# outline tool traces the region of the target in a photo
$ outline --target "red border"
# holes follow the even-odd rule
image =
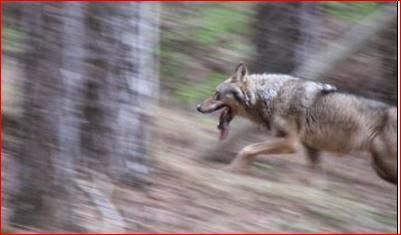
[[[162,2],[177,3],[181,2],[204,3],[249,3],[272,2],[280,2],[284,3],[295,2],[306,2],[310,3],[329,2],[340,2],[340,1],[330,0],[323,1],[315,0],[298,1],[290,0],[271,0],[267,1],[259,0],[251,0],[247,1],[241,0],[222,1],[214,0],[165,0],[161,1],[155,0],[140,0],[138,1],[126,0],[54,0],[0,0],[0,34],[1,38],[0,45],[0,69],[2,72],[3,50],[2,52],[3,34],[2,27],[3,7],[3,3],[32,3],[55,2],[95,2],[110,3],[133,2]],[[0,205],[0,234],[14,234],[12,233],[3,233],[3,212],[2,208],[3,196],[2,172],[3,146],[3,130],[2,132],[3,124],[3,115],[1,115],[0,118],[0,131],[1,129],[0,138],[0,146],[1,150],[0,155]],[[400,7],[400,0],[395,1],[383,0],[376,1],[366,0],[367,1],[359,0],[357,1],[341,1],[342,2],[362,3],[369,2],[377,2],[398,3],[398,8]],[[400,114],[401,114],[399,106],[399,95],[398,98],[398,129],[401,125]],[[399,20],[398,22],[398,31],[399,41],[401,45],[401,39],[400,35],[401,27]],[[206,233],[179,233],[183,235],[202,235]],[[309,234],[336,234],[334,233],[296,233],[300,235]],[[369,234],[384,234],[382,233],[347,233],[356,235]],[[399,219],[401,214],[399,198],[397,201]],[[245,234],[247,233],[225,233],[221,235],[225,235]],[[400,160],[401,154],[399,151],[398,167],[401,168],[401,162]],[[80,233],[47,233],[50,234],[82,234]],[[0,109],[2,114],[3,114],[2,108],[2,98],[0,95],[0,101],[1,105]],[[153,234],[151,233],[123,233],[126,234]],[[257,233],[260,234],[287,234],[285,233]],[[400,76],[399,79],[398,88],[400,92],[401,87]],[[398,54],[399,69],[401,66],[401,61]],[[101,233],[104,234],[122,234],[120,233]],[[399,186],[397,186],[399,195],[401,191]],[[100,233],[82,233],[90,235]],[[36,234],[34,233],[18,233],[21,234]],[[401,175],[399,175],[399,182],[401,182]],[[2,75],[0,75],[1,82],[0,83],[1,88]],[[401,9],[397,9],[397,15]],[[171,233],[159,233],[162,234],[173,234]],[[398,53],[400,52],[400,48],[398,48]],[[400,140],[398,135],[398,144]],[[399,230],[397,234],[401,234]],[[398,221],[398,227],[400,222]]]
[[[400,15],[400,7],[401,3],[399,2],[398,1],[397,12],[397,18],[398,16],[397,22],[398,26],[398,43],[397,47],[398,51],[398,77],[398,106],[398,132],[400,129],[401,124],[400,115],[400,96],[399,94],[401,89],[400,74],[401,74],[400,70],[401,66],[400,53],[401,35],[400,37],[401,25],[399,20],[398,20],[401,16]],[[397,184],[398,190],[398,196],[397,200],[398,212],[398,221],[397,225],[398,227],[397,230],[399,235],[401,231],[399,230],[398,229],[400,226],[400,220],[401,216],[400,215],[401,213],[400,200],[399,196],[401,195],[400,184],[399,186],[400,180],[400,175],[401,163],[400,159],[401,153],[399,147],[398,150],[398,186]],[[398,135],[397,138],[398,146],[400,147],[400,135]]]
[[[195,3],[252,3],[271,2],[292,3],[301,2],[312,3],[333,2],[337,2],[360,3],[372,2],[383,3],[395,3],[401,0],[394,1],[388,0],[380,0],[376,1],[366,0],[357,0],[353,1],[343,0],[337,1],[339,0],[328,0],[324,1],[318,0],[306,0],[302,1],[298,0],[271,0],[267,1],[259,0],[161,0],[163,1],[157,0],[138,0],[134,1],[130,0],[114,0],[116,1],[110,0],[0,0],[0,2],[7,3],[40,3],[49,2],[53,3],[58,2],[100,2],[104,3],[104,2],[108,3],[131,2],[164,2],[179,3],[183,2],[190,3],[188,2]]]
[[[3,133],[3,129],[2,131],[3,125],[3,121],[2,119],[3,115],[2,106],[3,108],[2,99],[2,95],[1,93],[0,100],[1,106],[0,111],[1,109],[0,125],[1,123],[0,130],[1,130],[0,137],[0,146],[1,150],[0,155],[0,202],[0,232],[3,233],[3,223],[2,225],[3,219],[3,208],[2,204],[3,200],[3,186],[2,182],[3,178],[2,172],[3,166],[2,167],[3,159],[3,138],[2,140]],[[3,79],[2,76],[3,67],[2,66],[3,49],[2,51],[3,36],[2,32],[3,30],[3,26],[2,22],[3,16],[3,5],[1,1],[0,6],[0,34],[1,38],[0,45],[0,52],[1,50],[0,59],[1,80],[0,85]],[[1,84],[1,89],[3,89]]]

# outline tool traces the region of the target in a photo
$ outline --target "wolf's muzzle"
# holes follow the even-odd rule
[[[223,102],[219,101],[214,101],[212,102],[202,103],[198,105],[197,106],[197,110],[202,113],[210,113],[218,110],[224,107],[226,105]]]

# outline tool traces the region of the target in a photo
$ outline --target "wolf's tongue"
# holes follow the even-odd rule
[[[227,136],[229,131],[229,120],[227,120],[228,110],[226,109],[222,111],[220,115],[220,118],[218,126],[217,126],[220,131],[220,134],[219,138],[220,140],[224,140]]]
[[[223,140],[227,137],[229,130],[229,128],[228,127],[224,127],[220,129],[220,138],[218,139]]]

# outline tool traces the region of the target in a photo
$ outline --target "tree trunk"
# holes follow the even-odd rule
[[[90,67],[88,72],[91,79],[87,87],[86,117],[89,122],[85,126],[86,131],[85,144],[96,163],[111,177],[132,184],[143,183],[148,169],[146,162],[147,150],[147,137],[148,133],[147,126],[154,97],[158,92],[157,56],[154,50],[158,48],[158,4],[130,3],[131,4],[105,5],[89,5],[89,35],[93,39],[88,60]],[[103,29],[114,29],[106,32],[102,32]],[[104,158],[97,162],[99,155]]]
[[[55,183],[55,158],[58,153],[60,141],[58,131],[60,120],[59,106],[61,99],[60,92],[62,88],[60,73],[61,58],[60,54],[62,37],[59,29],[63,26],[54,13],[60,10],[60,6],[48,4],[42,5],[28,5],[24,10],[24,27],[30,30],[27,35],[27,42],[28,50],[25,57],[27,80],[25,86],[25,100],[22,127],[25,131],[25,135],[21,142],[20,151],[17,157],[19,161],[19,176],[20,188],[15,198],[15,209],[12,222],[20,225],[47,228],[52,226],[61,227],[55,216],[57,210],[54,199],[58,194]]]
[[[12,203],[14,209],[11,221],[14,225],[51,231],[68,231],[81,232],[86,230],[76,214],[80,202],[76,198],[76,193],[84,192],[99,212],[103,222],[98,223],[100,232],[124,231],[125,225],[124,219],[110,199],[116,180],[133,185],[145,186],[148,170],[148,125],[158,88],[158,65],[157,61],[159,5],[141,3],[119,4],[96,4],[67,3],[63,4],[37,4],[23,5],[22,27],[29,30],[26,34],[25,70],[27,75],[25,83],[23,111],[21,128],[25,131],[19,142],[17,157],[19,187]],[[103,182],[108,184],[106,188],[99,186],[99,177],[103,177]]]
[[[383,92],[386,94],[383,94],[385,101],[393,105],[397,105],[398,87],[397,83],[398,79],[397,68],[397,20],[395,16],[390,24],[379,36],[379,40],[377,40],[379,43],[378,47],[382,57],[382,61],[384,73],[384,86]]]
[[[250,68],[253,73],[261,73],[265,72],[274,73],[291,73],[296,66],[297,65],[295,48],[300,39],[299,19],[298,10],[300,8],[300,4],[271,4],[257,4],[257,11],[254,35],[254,42],[256,46],[257,55]]]
[[[310,58],[310,56],[321,49],[321,39],[320,35],[321,29],[321,8],[320,4],[300,3],[298,13],[299,24],[298,22],[300,36],[298,42],[292,46],[296,47],[295,48],[295,59],[296,67],[302,67]]]

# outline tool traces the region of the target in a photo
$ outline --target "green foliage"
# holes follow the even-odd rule
[[[162,28],[160,42],[160,76],[162,85],[174,99],[178,99],[180,102],[192,104],[202,99],[211,94],[214,90],[216,85],[226,78],[226,75],[211,72],[211,68],[204,68],[202,65],[206,57],[210,58],[221,58],[230,61],[228,58],[235,58],[239,55],[247,54],[252,46],[244,42],[250,35],[252,17],[255,9],[253,4],[191,4],[189,5],[167,5],[163,16],[164,28]],[[206,78],[194,77],[192,72],[200,70],[202,74],[211,74]],[[223,71],[226,69],[223,64],[219,71]]]
[[[249,7],[247,4],[238,9],[233,8],[228,6],[224,4],[225,5],[218,5],[218,7],[214,6],[213,8],[203,11],[199,19],[200,26],[195,31],[193,35],[194,40],[199,43],[206,44],[216,43],[220,39],[225,37],[227,33],[243,33],[247,31],[248,27],[249,15],[245,12]]]
[[[328,13],[337,17],[344,20],[351,21],[355,21],[359,20],[364,16],[369,14],[376,10],[382,4],[378,3],[326,3],[322,5],[324,5]]]
[[[160,68],[161,78],[165,80],[164,82],[169,83],[173,83],[181,79],[182,79],[182,75],[180,63],[178,62],[182,60],[181,55],[183,55],[178,52],[174,51],[167,47],[161,47],[160,50],[160,60],[163,61]]]
[[[227,76],[223,74],[217,73],[211,73],[206,80],[205,80],[198,84],[188,84],[180,86],[176,92],[175,96],[176,95],[180,101],[182,101],[186,103],[193,104],[200,101],[213,94],[217,85],[226,79],[227,79]]]

